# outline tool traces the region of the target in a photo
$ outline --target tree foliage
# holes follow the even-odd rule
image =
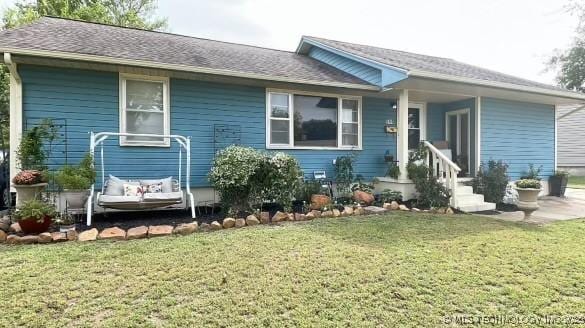
[[[35,0],[18,0],[13,7],[7,9],[3,15],[0,30],[15,28],[33,22],[42,16],[52,16],[75,19],[99,23],[103,23],[150,30],[164,30],[167,26],[167,18],[158,18],[155,14],[157,7],[157,0]],[[9,73],[5,65],[0,65],[0,122],[5,142],[8,142],[9,120]]]
[[[556,80],[561,86],[574,91],[585,92],[585,2],[582,0],[572,0],[567,8],[567,11],[578,18],[578,25],[576,35],[570,48],[561,51],[557,51],[557,54],[551,57],[548,63],[550,69],[556,70],[557,74]]]

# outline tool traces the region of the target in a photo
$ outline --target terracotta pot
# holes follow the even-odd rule
[[[320,194],[315,194],[311,196],[311,209],[318,210],[330,204],[331,204],[331,199],[329,196]]]
[[[50,226],[52,222],[52,217],[45,216],[41,222],[33,218],[22,219],[18,221],[19,224],[23,232],[29,234],[37,234],[42,233],[47,231]]]
[[[523,211],[525,215],[524,218],[526,219],[530,217],[533,212],[539,208],[538,201],[538,196],[541,190],[542,189],[526,188],[520,188],[516,187],[515,189],[518,193],[519,198],[517,205],[519,209]]]
[[[21,185],[13,184],[12,186],[15,188],[17,196],[16,197],[16,208],[21,207],[24,202],[37,198],[40,193],[44,190],[48,183],[36,183],[38,184],[26,185]]]

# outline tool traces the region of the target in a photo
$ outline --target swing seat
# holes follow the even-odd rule
[[[98,205],[103,208],[109,208],[121,210],[146,210],[156,208],[175,208],[179,205],[186,209],[190,209],[192,218],[196,219],[194,196],[191,191],[190,186],[191,174],[190,176],[191,164],[191,143],[189,137],[177,135],[140,134],[126,133],[104,132],[95,133],[90,131],[90,153],[93,158],[97,146],[100,146],[100,160],[102,183],[102,190],[95,195],[95,185],[92,185],[90,189],[89,201],[87,203],[87,216],[86,225],[91,226],[94,209],[94,205]],[[159,182],[154,181],[162,181],[162,190],[156,188],[150,193],[145,193],[139,192],[139,195],[131,196],[123,196],[118,189],[120,182],[125,182],[119,179],[112,186],[112,190],[106,190],[110,179],[106,180],[105,176],[104,161],[104,142],[110,137],[138,137],[170,139],[172,141],[177,143],[179,147],[178,158],[178,180],[174,180],[170,178],[155,180],[125,181],[130,184],[151,185]],[[183,151],[186,155],[185,162],[185,180],[182,179],[183,163]],[[184,181],[184,190],[180,189]],[[111,180],[116,177],[110,176]]]
[[[97,197],[98,203],[101,207],[123,210],[132,210],[156,208],[169,206],[183,203],[183,193],[180,189],[179,184],[177,180],[171,180],[172,192],[144,193],[139,196],[110,195],[102,193],[98,193]],[[110,183],[110,179],[106,181],[106,186]],[[126,182],[131,182],[133,181],[127,180]],[[107,187],[103,189],[107,191]]]

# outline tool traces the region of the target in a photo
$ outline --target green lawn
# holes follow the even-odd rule
[[[573,188],[585,189],[585,176],[569,176],[568,187]]]
[[[110,327],[146,326],[156,327],[219,326],[227,327],[338,326],[436,326],[442,324],[444,315],[509,315],[532,316],[585,314],[585,220],[566,221],[544,226],[506,222],[471,216],[439,216],[394,212],[390,215],[333,219],[194,234],[189,236],[118,242],[71,243],[7,247],[0,245],[0,276],[3,282],[0,292],[0,327],[34,326],[39,327],[99,326]]]

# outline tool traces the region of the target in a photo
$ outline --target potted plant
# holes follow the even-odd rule
[[[54,206],[52,205],[37,199],[33,199],[23,203],[21,207],[17,208],[13,215],[14,220],[18,222],[23,232],[29,234],[37,234],[47,231],[57,213]]]
[[[525,219],[529,218],[532,213],[539,208],[538,201],[538,196],[541,190],[541,182],[536,179],[522,179],[515,182],[515,188],[518,193],[519,198],[517,205],[519,209],[523,211],[525,215],[524,217]]]
[[[17,208],[22,206],[26,202],[36,198],[44,189],[48,185],[45,173],[37,170],[24,170],[19,172],[18,172],[12,180],[13,186],[15,189],[17,194],[16,205]]]
[[[70,230],[75,230],[76,224],[75,226],[75,221],[72,215],[66,213],[58,216],[54,218],[54,223],[58,225],[60,233],[61,232],[67,232]]]
[[[565,171],[555,171],[555,174],[549,177],[549,187],[550,195],[559,197],[563,197],[565,193],[566,187],[568,182],[568,178],[569,174]]]
[[[66,208],[71,209],[79,209],[83,208],[88,196],[90,186],[95,182],[95,172],[92,166],[93,160],[90,154],[86,154],[85,156],[78,166],[65,166],[55,174],[55,181],[64,191],[60,194],[64,197],[66,204]]]

